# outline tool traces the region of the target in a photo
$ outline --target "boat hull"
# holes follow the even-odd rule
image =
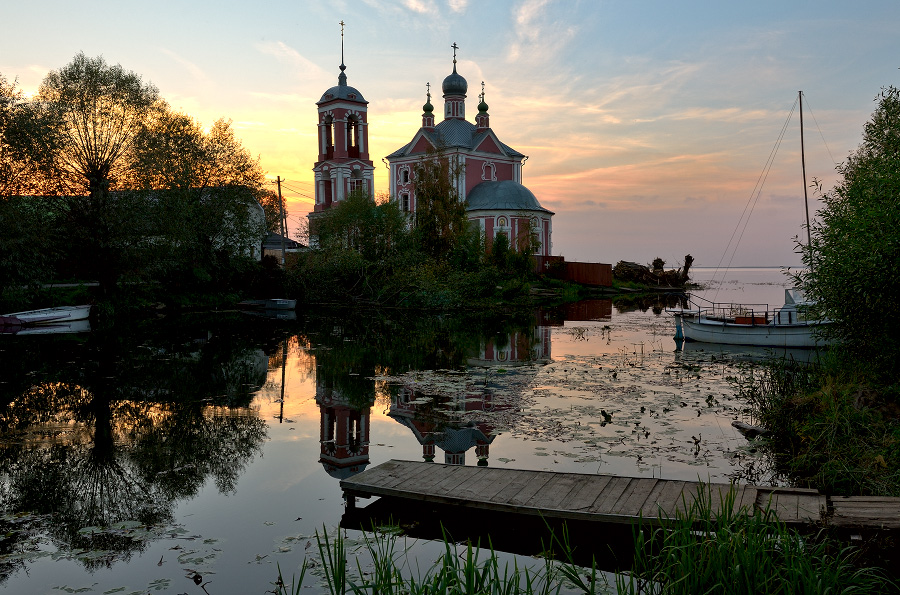
[[[762,347],[795,348],[813,348],[826,346],[826,342],[817,336],[816,331],[822,327],[824,323],[786,324],[759,324],[755,325],[716,321],[694,316],[676,315],[676,321],[681,323],[684,340],[718,344],[744,345]]]
[[[21,325],[28,325],[85,320],[89,318],[91,305],[82,305],[76,306],[49,308],[6,314],[3,316],[17,319]]]

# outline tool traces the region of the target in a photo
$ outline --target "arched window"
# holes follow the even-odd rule
[[[359,157],[359,122],[357,116],[352,115],[347,118],[347,132],[348,154],[352,157]]]
[[[401,211],[405,212],[409,212],[410,208],[409,193],[402,193],[400,196],[400,207]]]
[[[324,132],[325,138],[325,153],[327,158],[332,158],[334,150],[333,117],[329,115],[324,118],[324,124],[325,128]]]
[[[498,227],[502,228],[506,228],[508,225],[508,221],[506,217],[505,216],[502,216],[498,217],[497,222]]]

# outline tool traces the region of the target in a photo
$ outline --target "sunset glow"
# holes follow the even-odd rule
[[[480,84],[484,80],[492,127],[502,141],[528,156],[522,182],[554,213],[553,252],[572,260],[648,262],[658,255],[673,265],[690,252],[699,266],[714,266],[720,259],[800,89],[805,93],[807,176],[832,186],[835,165],[857,146],[880,87],[898,83],[896,32],[900,23],[898,2],[834,3],[574,2],[546,0],[477,3],[464,0],[368,0],[267,4],[264,10],[202,2],[127,5],[99,2],[87,10],[65,2],[14,3],[4,8],[5,33],[0,40],[0,72],[32,94],[48,71],[63,66],[79,51],[117,63],[154,83],[173,107],[187,112],[208,126],[221,117],[230,118],[238,136],[272,178],[284,178],[292,231],[313,206],[312,166],[316,158],[316,100],[336,82],[341,58],[340,20],[345,21],[344,56],[349,84],[362,91],[368,102],[370,153],[375,164],[376,194],[388,192],[388,176],[380,159],[408,142],[419,129],[426,82],[431,82],[436,107],[442,105],[439,86],[452,67],[451,43],[460,45],[458,72],[469,81],[468,115],[473,122]],[[737,265],[798,265],[792,238],[804,233],[798,119],[795,113],[733,263]]]

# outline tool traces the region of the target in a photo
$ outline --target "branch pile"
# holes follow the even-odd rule
[[[663,287],[683,287],[689,280],[689,270],[693,262],[692,256],[688,254],[685,258],[683,267],[676,269],[664,270],[665,261],[657,257],[650,266],[626,261],[619,261],[612,270],[614,278],[621,281],[626,281]]]

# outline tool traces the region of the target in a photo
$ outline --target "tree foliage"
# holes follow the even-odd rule
[[[869,122],[865,125],[862,143],[838,169],[844,180],[822,195],[824,206],[818,213],[819,222],[813,224],[811,249],[804,249],[803,259],[808,268],[796,276],[809,297],[816,301],[824,316],[833,321],[828,333],[840,341],[851,356],[878,364],[890,372],[900,355],[900,321],[894,314],[900,305],[900,287],[896,265],[900,258],[900,90],[892,86],[882,90],[876,99],[878,105]]]
[[[158,228],[154,234],[167,239],[156,247],[166,251],[165,260],[205,276],[223,260],[248,253],[253,246],[261,242],[266,226],[265,215],[256,204],[269,194],[258,158],[253,158],[235,136],[230,121],[223,119],[216,121],[207,133],[191,116],[171,110],[166,104],[160,102],[134,139],[131,155],[130,182],[146,199],[147,209],[155,211]]]
[[[464,203],[460,201],[457,186],[460,176],[459,168],[453,156],[440,151],[430,151],[414,166],[414,182],[416,202],[415,221],[415,233],[422,250],[433,257],[444,259],[448,258],[452,250],[469,231],[469,226]]]
[[[52,157],[55,153],[56,136],[52,127],[48,125],[46,110],[42,104],[28,101],[18,86],[17,81],[11,82],[0,73],[0,198],[26,194],[48,193],[48,186],[45,182],[49,177],[48,172],[53,162]]]
[[[219,119],[207,130],[189,115],[172,110],[160,97],[156,88],[135,73],[79,52],[68,65],[47,74],[35,98],[27,98],[16,85],[0,75],[0,198],[5,199],[0,218],[17,223],[17,228],[0,241],[0,262],[12,284],[26,286],[61,278],[99,280],[105,294],[119,288],[121,280],[171,282],[188,274],[207,280],[244,266],[243,257],[262,244],[267,218],[257,202],[272,200],[262,167],[237,138],[229,120]]]
[[[86,183],[89,194],[93,197],[108,190],[127,164],[127,156],[135,138],[142,128],[159,98],[156,87],[142,81],[140,76],[117,65],[111,66],[101,57],[90,58],[79,52],[68,65],[47,75],[41,84],[38,99],[50,108],[59,134],[59,146],[56,152],[57,163],[63,173],[68,175],[74,183],[81,182]]]
[[[357,190],[352,192],[342,201],[321,216],[316,222],[315,227],[320,249],[329,252],[344,250],[358,251],[365,259],[373,261],[386,258],[405,246],[408,241],[408,229],[406,216],[398,209],[396,201],[388,201],[377,204],[365,191]]]

